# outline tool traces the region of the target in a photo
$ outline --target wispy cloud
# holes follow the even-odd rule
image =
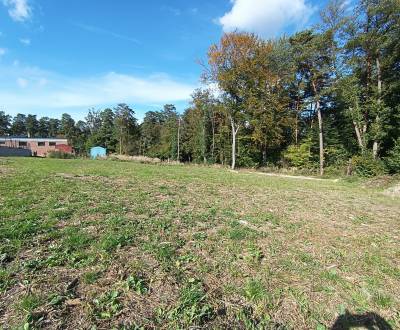
[[[20,41],[21,43],[27,46],[29,46],[31,44],[31,40],[28,38],[21,38]]]
[[[19,87],[23,88],[27,87],[29,83],[27,79],[19,77],[16,81]]]
[[[161,8],[162,10],[167,12],[175,16],[180,16],[182,13],[182,11],[178,8],[163,5]]]
[[[83,110],[89,107],[97,107],[106,104],[115,104],[120,102],[133,103],[145,105],[158,104],[163,104],[171,102],[186,102],[197,85],[183,82],[166,74],[157,74],[146,76],[138,76],[112,72],[100,75],[80,78],[73,78],[46,71],[36,67],[24,66],[16,62],[13,66],[0,65],[0,98],[4,107],[9,111],[14,113],[39,109],[51,109],[55,111],[62,111],[57,109],[81,108]]]
[[[5,48],[0,48],[0,57],[6,54],[6,52],[7,52]]]
[[[11,18],[16,21],[19,22],[23,22],[29,20],[32,14],[32,7],[29,5],[28,0],[2,0],[3,4],[8,8],[8,12]]]
[[[199,13],[199,9],[197,7],[183,8],[182,9],[170,6],[164,5],[163,4],[160,8],[160,10],[168,13],[174,16],[189,15],[196,15]]]
[[[78,27],[83,30],[93,33],[107,36],[122,40],[128,41],[136,44],[140,44],[140,42],[138,39],[111,31],[100,27],[85,24],[79,23],[72,23],[77,27]]]

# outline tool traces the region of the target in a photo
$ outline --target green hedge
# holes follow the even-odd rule
[[[49,158],[66,159],[72,159],[76,157],[72,154],[61,151],[52,151],[47,154],[48,159]]]
[[[395,143],[395,144],[394,148],[390,151],[388,155],[384,160],[387,169],[390,174],[395,174],[400,173],[400,137]]]
[[[372,155],[366,154],[364,155],[357,155],[352,157],[351,162],[352,167],[355,174],[361,177],[371,177],[385,174],[386,170],[383,161],[373,158]]]

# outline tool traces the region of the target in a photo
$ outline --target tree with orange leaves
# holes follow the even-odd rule
[[[207,73],[207,79],[218,84],[219,89],[222,91],[225,106],[224,108],[231,125],[232,151],[231,168],[235,170],[236,162],[236,147],[237,137],[239,130],[244,124],[246,120],[246,106],[245,102],[249,83],[253,72],[250,70],[252,62],[256,61],[257,49],[261,42],[254,34],[240,33],[227,33],[221,39],[219,44],[215,44],[210,47],[208,54],[208,62],[210,70]]]
[[[282,66],[277,63],[276,56],[279,52],[275,52],[275,45],[280,43],[266,42],[252,34],[244,33],[227,33],[221,39],[219,45],[212,45],[208,53],[208,61],[210,69],[207,77],[212,81],[217,83],[223,94],[224,108],[231,125],[232,147],[232,170],[236,164],[236,146],[239,129],[245,128],[251,139],[263,156],[263,162],[265,162],[267,150],[281,144],[284,139],[286,129],[291,125],[288,100],[284,86],[286,73],[282,72]]]

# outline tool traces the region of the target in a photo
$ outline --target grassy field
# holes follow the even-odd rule
[[[233,173],[224,169],[190,166],[145,165],[133,162],[14,158],[0,160],[0,328],[125,329],[169,328],[256,329],[330,329],[338,318],[350,323],[368,319],[351,315],[378,314],[393,330],[400,327],[400,198],[385,196],[379,189],[363,187],[360,183],[303,180],[268,176],[246,172]]]

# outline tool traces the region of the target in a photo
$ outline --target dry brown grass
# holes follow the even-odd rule
[[[291,329],[329,328],[346,309],[355,314],[375,312],[389,322],[393,328],[400,327],[400,302],[396,292],[400,291],[400,199],[382,195],[382,190],[345,182],[315,181],[263,176],[251,173],[231,173],[223,169],[200,167],[170,167],[145,165],[134,162],[35,160],[13,160],[5,166],[13,171],[0,185],[2,207],[0,220],[2,249],[9,257],[2,263],[0,307],[0,325],[9,329],[24,324],[51,329],[96,327],[102,329],[142,326],[146,328],[186,328],[193,325],[202,328],[270,328],[282,326]],[[143,280],[147,291],[143,293],[127,287],[129,275]],[[113,292],[119,293],[114,302],[103,298]],[[12,225],[18,223],[35,226],[24,227]],[[54,297],[59,297],[61,302],[54,304]],[[190,311],[200,318],[190,318]],[[37,304],[28,297],[37,297]],[[108,311],[114,303],[115,312]]]

